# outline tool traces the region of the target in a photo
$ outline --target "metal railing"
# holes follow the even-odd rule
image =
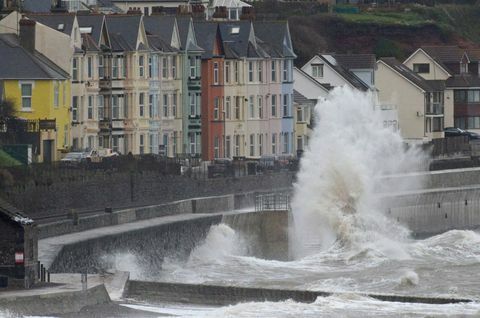
[[[255,212],[274,211],[290,211],[290,197],[289,193],[283,192],[275,192],[271,193],[255,193]]]

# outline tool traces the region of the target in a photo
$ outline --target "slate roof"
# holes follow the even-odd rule
[[[423,46],[420,48],[424,51],[438,62],[443,63],[447,63],[452,62],[459,63],[461,60],[466,50],[460,48],[457,46]]]
[[[160,36],[154,35],[147,35],[148,43],[149,41],[150,48],[160,51],[168,53],[171,52],[176,52],[177,50],[169,45],[169,43],[166,43]]]
[[[36,21],[53,29],[66,34],[69,36],[72,34],[73,25],[75,18],[75,14],[55,13],[49,14],[27,14],[28,18]],[[58,28],[63,23],[63,29]]]
[[[50,12],[51,6],[52,8],[52,4],[51,0],[23,0],[23,11],[25,12],[40,13],[45,13]]]
[[[326,57],[322,55],[318,55],[324,62],[324,63],[328,65],[332,68],[341,76],[348,82],[357,89],[362,90],[360,91],[365,91],[369,90],[369,86],[366,84],[359,78],[353,73],[344,67],[340,64],[338,62],[334,64],[329,61]]]
[[[41,54],[37,52],[32,54],[19,45],[18,38],[15,34],[0,34],[0,57],[9,63],[0,63],[0,79],[68,79],[68,74],[63,71],[51,61]]]
[[[235,22],[223,22],[219,23],[220,31],[224,47],[225,53],[225,58],[253,57],[257,57],[262,56],[262,52],[257,52],[256,48],[252,46],[249,37],[252,26],[250,21],[237,21]],[[232,32],[233,28],[239,28],[239,33],[234,33]]]
[[[460,87],[480,87],[480,79],[477,75],[467,74],[459,74],[451,77],[447,79],[446,84],[447,87],[455,88],[455,87],[459,88]]]
[[[214,22],[203,22],[197,21],[199,22],[194,22],[194,28],[197,40],[197,44],[204,49],[202,56],[202,58],[207,59],[212,58],[214,46],[215,44],[218,27],[218,23]]]
[[[169,44],[171,43],[175,25],[176,21],[175,16],[168,16],[150,15],[152,16],[147,16],[143,18],[145,28],[148,35],[149,34],[156,35],[160,37],[164,41]]]
[[[185,49],[186,47],[186,43],[188,35],[189,27],[191,19],[190,17],[177,17],[177,22],[180,40],[182,48]]]
[[[78,24],[79,22],[79,27],[92,27],[92,33],[90,34],[94,41],[98,44],[100,43],[104,15],[95,14],[91,14],[83,15],[78,14],[77,16]]]
[[[117,51],[123,50],[128,51],[135,51],[137,44],[138,34],[142,17],[141,15],[107,15],[106,18],[107,26],[111,42],[112,50]]]
[[[314,100],[309,99],[302,94],[296,90],[294,88],[293,92],[294,98],[294,102],[299,104],[302,105],[311,104],[315,104],[316,101]]]
[[[255,32],[256,37],[260,39],[265,43],[269,45],[264,48],[273,57],[288,57],[295,58],[296,56],[294,52],[284,44],[284,40],[288,34],[288,26],[286,22],[254,22],[253,24]]]
[[[435,91],[436,89],[431,86],[428,81],[423,78],[403,64],[399,62],[396,58],[390,57],[382,58],[379,59],[390,67],[395,71],[411,82],[425,91]],[[433,83],[435,81],[432,81],[432,85]]]
[[[350,70],[355,69],[375,69],[376,63],[376,58],[374,54],[333,54],[336,61],[344,67]]]
[[[82,40],[82,49],[84,49],[86,51],[101,51],[100,47],[97,44],[93,38],[90,34],[81,34]]]
[[[29,218],[22,212],[7,202],[1,199],[0,200],[0,214],[4,215],[5,216],[12,221],[22,226],[32,224],[33,220]]]

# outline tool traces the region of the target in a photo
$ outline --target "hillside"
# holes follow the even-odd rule
[[[314,13],[321,11],[318,7],[290,10],[277,6],[278,13],[275,18],[286,18],[289,22],[293,42],[298,58],[295,64],[302,65],[316,52],[359,53],[374,53],[378,56],[395,56],[400,59],[404,58],[421,45],[458,45],[464,47],[477,47],[480,42],[480,6],[474,5],[441,5],[434,7],[428,7],[411,5],[392,8],[365,8],[359,13]],[[259,8],[260,16],[263,8]]]

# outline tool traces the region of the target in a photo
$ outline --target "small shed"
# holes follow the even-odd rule
[[[33,220],[25,216],[22,212],[5,201],[0,198],[0,288],[30,288],[37,282],[38,238],[37,229]]]

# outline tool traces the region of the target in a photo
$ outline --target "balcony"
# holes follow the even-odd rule
[[[99,129],[102,131],[110,131],[111,129],[110,120],[108,119],[104,119],[99,121]]]
[[[443,116],[444,114],[444,105],[440,103],[430,103],[432,104],[427,104],[426,109],[426,115],[435,116]]]
[[[188,77],[188,88],[191,89],[196,89],[201,87],[201,81],[200,77]]]

